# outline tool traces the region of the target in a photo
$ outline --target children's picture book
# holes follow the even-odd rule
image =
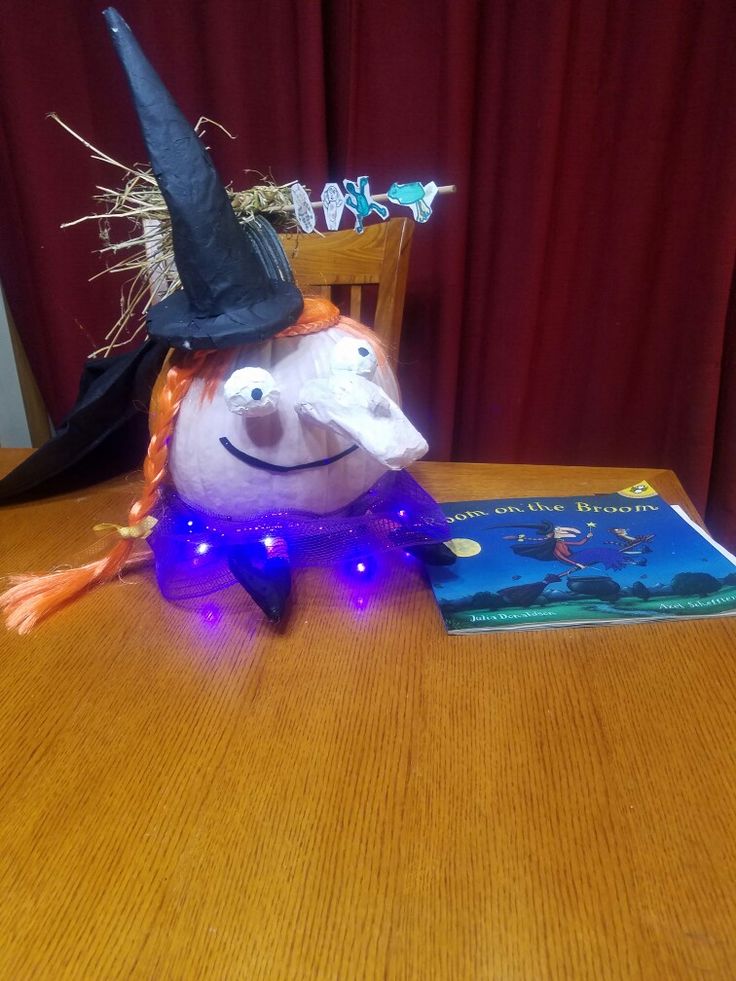
[[[645,621],[736,613],[736,559],[702,530],[680,508],[667,504],[645,480],[616,493],[604,495],[453,502],[442,504],[453,537],[446,543],[456,557],[454,564],[428,568],[431,584],[448,632],[461,634],[495,630]]]

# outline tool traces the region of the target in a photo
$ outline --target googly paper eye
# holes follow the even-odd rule
[[[367,378],[373,377],[377,366],[377,358],[371,345],[363,339],[345,336],[339,339],[334,348],[331,361],[332,369],[336,371],[350,371]]]
[[[267,415],[275,411],[281,394],[271,374],[264,369],[255,367],[243,367],[233,372],[226,381],[224,387],[224,396],[227,405],[231,412],[249,417],[255,417]]]

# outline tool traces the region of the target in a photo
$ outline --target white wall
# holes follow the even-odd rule
[[[13,350],[4,295],[0,285],[0,447],[31,447],[31,437]]]

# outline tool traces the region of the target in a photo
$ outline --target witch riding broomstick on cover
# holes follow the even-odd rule
[[[569,567],[561,573],[550,573],[540,581],[507,587],[498,591],[505,601],[516,605],[527,606],[534,602],[546,587],[579,570],[584,570],[599,564],[609,569],[620,569],[635,562],[640,565],[646,565],[646,559],[635,560],[632,553],[632,546],[652,539],[652,535],[634,539],[620,533],[625,529],[612,529],[622,542],[614,546],[609,544],[592,547],[588,545],[593,536],[594,522],[587,523],[588,531],[583,535],[579,528],[558,526],[547,521],[533,524],[496,525],[492,527],[534,528],[539,537],[529,538],[523,533],[505,536],[505,540],[515,542],[511,546],[512,551],[519,556],[545,562],[558,561]]]

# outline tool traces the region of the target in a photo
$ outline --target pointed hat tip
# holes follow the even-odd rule
[[[127,23],[115,7],[109,7],[102,11],[110,34],[116,47],[122,39],[122,36],[129,38],[133,37],[131,29]]]
[[[227,193],[206,150],[141,49],[129,25],[113,6],[103,11],[111,38],[126,75],[153,171],[170,215],[176,265],[183,288],[150,309],[149,334],[175,347],[228,347],[269,337],[295,321],[303,309],[302,295],[294,283],[287,258],[273,229],[254,226],[245,235],[235,215]]]
[[[124,24],[127,28],[127,24],[119,13],[115,7],[107,7],[102,12],[111,30],[115,30],[119,26]]]

